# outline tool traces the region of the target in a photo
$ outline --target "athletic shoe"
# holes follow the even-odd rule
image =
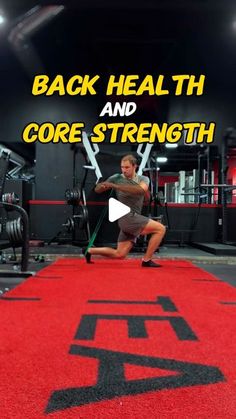
[[[163,266],[161,265],[156,263],[151,260],[147,261],[142,261],[141,267],[142,265],[142,267],[157,268]]]
[[[87,248],[82,248],[82,252],[85,257],[87,263],[95,263],[91,261],[91,254],[87,251],[86,253]]]

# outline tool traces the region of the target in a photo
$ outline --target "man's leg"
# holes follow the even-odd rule
[[[133,245],[134,244],[130,241],[122,241],[124,242],[119,242],[117,248],[115,249],[109,247],[91,248],[88,251],[88,253],[86,259],[88,263],[91,263],[91,255],[98,255],[108,257],[110,258],[121,259],[125,258],[131,249]]]
[[[151,238],[149,240],[147,249],[143,259],[143,263],[142,266],[153,267],[155,267],[155,266],[154,262],[150,263],[148,264],[149,260],[151,262],[151,259],[155,251],[159,246],[165,234],[166,229],[165,226],[158,222],[153,220],[149,220],[149,221],[140,234],[142,235],[146,235],[151,234]],[[160,266],[156,264],[156,267]]]

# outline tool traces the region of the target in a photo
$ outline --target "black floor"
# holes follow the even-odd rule
[[[235,287],[236,287],[236,265],[228,264],[208,264],[196,263],[197,266],[212,274],[216,277],[226,282]]]

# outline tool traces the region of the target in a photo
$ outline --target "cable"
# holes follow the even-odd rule
[[[103,210],[100,216],[97,224],[90,239],[86,249],[84,253],[86,255],[88,251],[92,246],[96,238],[98,232],[104,219],[107,212],[108,207],[106,206]],[[111,190],[109,197],[110,198],[113,192],[113,190]]]

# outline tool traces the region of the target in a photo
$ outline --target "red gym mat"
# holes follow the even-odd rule
[[[225,283],[188,262],[164,260],[162,267],[157,269],[140,268],[140,260],[117,261],[98,259],[94,265],[87,265],[84,260],[70,259],[61,259],[44,269],[1,298],[0,371],[0,419],[20,419],[120,418],[192,418],[215,418],[226,419],[236,417],[236,290]]]

